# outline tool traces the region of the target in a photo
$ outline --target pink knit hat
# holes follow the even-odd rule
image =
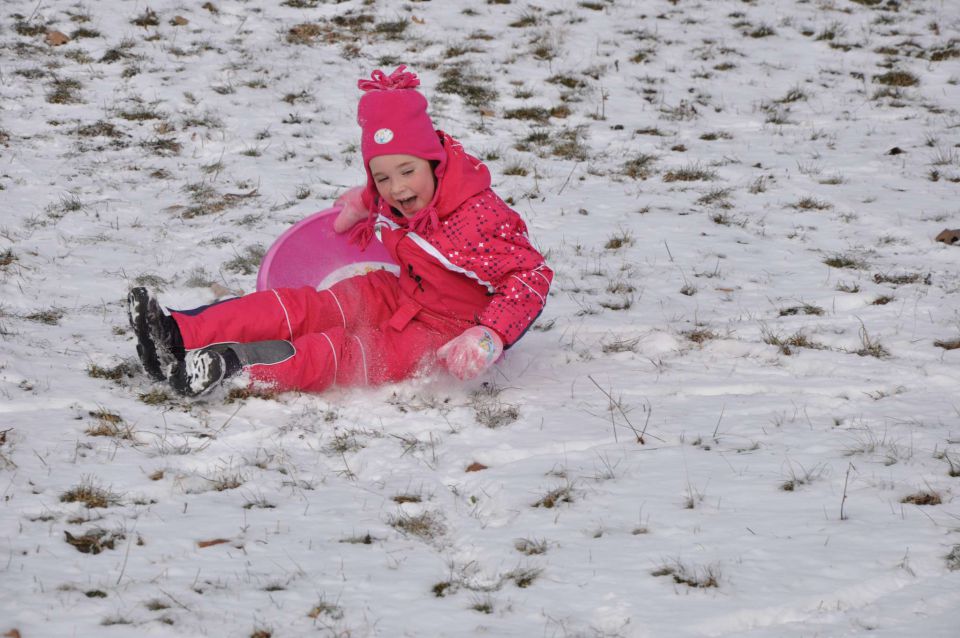
[[[374,157],[391,154],[407,154],[427,160],[435,160],[440,163],[434,173],[440,178],[446,163],[446,154],[427,111],[427,99],[415,89],[420,83],[415,73],[405,71],[406,65],[401,65],[388,76],[378,69],[372,72],[370,80],[363,79],[358,81],[358,88],[364,92],[359,101],[357,121],[362,130],[361,149],[369,186],[375,186],[369,171],[369,161]]]

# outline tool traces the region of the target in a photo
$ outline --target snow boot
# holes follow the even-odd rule
[[[177,365],[182,362],[185,354],[181,335],[175,320],[164,312],[153,294],[143,287],[135,287],[128,294],[128,318],[137,340],[137,351],[144,369],[154,380],[161,381],[166,380]]]
[[[170,378],[170,382],[175,391],[185,396],[194,397],[203,395],[222,385],[251,365],[271,365],[287,360],[295,354],[295,350],[291,342],[279,340],[245,343],[216,344],[188,352],[182,362],[176,366]]]
[[[229,346],[218,345],[188,352],[182,361],[175,366],[169,380],[171,385],[175,391],[184,396],[193,397],[199,396],[207,393],[219,386],[227,379],[239,373],[242,367],[236,354]]]

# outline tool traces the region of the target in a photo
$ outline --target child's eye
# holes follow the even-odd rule
[[[411,170],[406,170],[401,173],[405,176],[410,175],[414,172],[411,168]]]

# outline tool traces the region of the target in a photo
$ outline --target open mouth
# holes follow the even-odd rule
[[[415,195],[408,198],[396,200],[400,207],[406,210],[415,205],[417,197]]]

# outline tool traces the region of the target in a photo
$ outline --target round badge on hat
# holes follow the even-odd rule
[[[373,137],[374,141],[378,144],[386,144],[390,142],[394,137],[393,131],[387,128],[383,128],[376,131]]]

